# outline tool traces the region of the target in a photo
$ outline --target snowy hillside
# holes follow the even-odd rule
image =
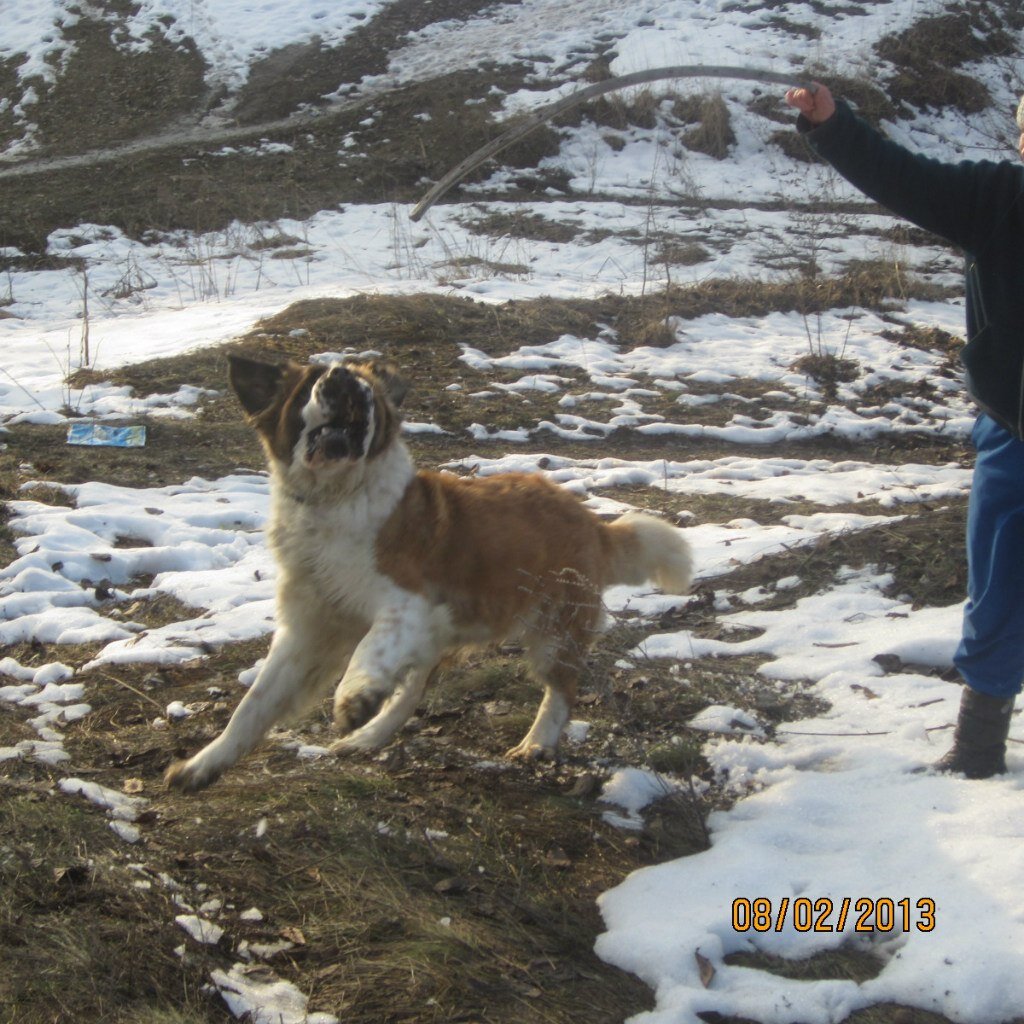
[[[0,771],[9,805],[0,816],[0,939],[13,981],[0,1000],[18,1021],[300,1021],[842,1022],[995,1024],[1024,1019],[1020,754],[1005,778],[979,784],[922,771],[947,748],[960,694],[951,666],[964,598],[962,543],[973,415],[955,356],[964,332],[960,253],[870,204],[807,151],[777,84],[700,76],[607,95],[539,129],[459,183],[418,223],[408,213],[437,178],[517,118],[594,81],[667,65],[717,65],[825,82],[899,142],[942,159],[1017,159],[1013,111],[1024,86],[1024,20],[1014,2],[622,0],[342,0],[22,0],[0,20],[0,461]],[[653,508],[685,532],[695,551],[699,587],[689,599],[618,587],[605,596],[613,619],[559,766],[510,769],[500,754],[537,697],[511,648],[453,667],[402,739],[378,757],[348,763],[326,757],[327,716],[313,713],[198,798],[165,792],[162,769],[218,732],[251,679],[274,626],[274,567],[262,534],[269,498],[259,450],[224,382],[224,351],[305,359],[381,351],[411,380],[405,437],[421,465],[462,473],[543,472],[603,514]],[[136,427],[132,447],[70,445],[82,427]]]

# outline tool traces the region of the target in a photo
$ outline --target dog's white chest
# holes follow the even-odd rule
[[[283,488],[275,491],[270,538],[287,585],[301,581],[311,600],[348,616],[354,615],[372,622],[381,607],[392,602],[396,588],[394,582],[380,571],[377,560],[377,540],[383,526],[397,506],[414,472],[407,458],[391,460],[385,455],[358,488],[335,499],[296,501]]]
[[[312,566],[313,574],[326,594],[334,595],[334,601],[343,600],[347,603],[379,590],[384,586],[385,581],[377,566],[376,547],[379,524],[365,521],[360,517],[335,516],[335,522],[328,522],[310,533],[306,556],[307,560]]]

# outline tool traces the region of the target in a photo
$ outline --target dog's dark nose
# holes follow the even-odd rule
[[[344,366],[337,365],[331,367],[321,380],[321,393],[327,400],[332,401],[340,398],[353,390],[355,383],[353,376]]]

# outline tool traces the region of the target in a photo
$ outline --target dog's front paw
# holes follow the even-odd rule
[[[356,736],[347,736],[332,743],[328,748],[329,753],[334,756],[343,757],[357,754],[371,752],[379,747],[369,740],[362,740]]]
[[[177,789],[184,792],[196,792],[205,788],[214,782],[220,776],[220,771],[204,767],[196,758],[185,760],[180,760],[171,764],[164,774],[164,780],[168,788]]]
[[[344,737],[360,728],[374,718],[384,702],[385,695],[373,691],[362,690],[344,696],[335,702],[333,725],[334,731]]]
[[[505,755],[506,759],[528,763],[543,761],[555,761],[559,758],[557,748],[553,746],[545,746],[527,738],[522,741],[516,746],[507,751]]]

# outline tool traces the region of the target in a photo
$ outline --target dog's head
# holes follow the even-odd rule
[[[272,460],[283,470],[306,470],[320,477],[334,475],[379,455],[397,439],[400,425],[399,407],[407,389],[390,363],[350,361],[300,366],[294,363],[274,364],[233,355],[229,357],[229,381]]]

